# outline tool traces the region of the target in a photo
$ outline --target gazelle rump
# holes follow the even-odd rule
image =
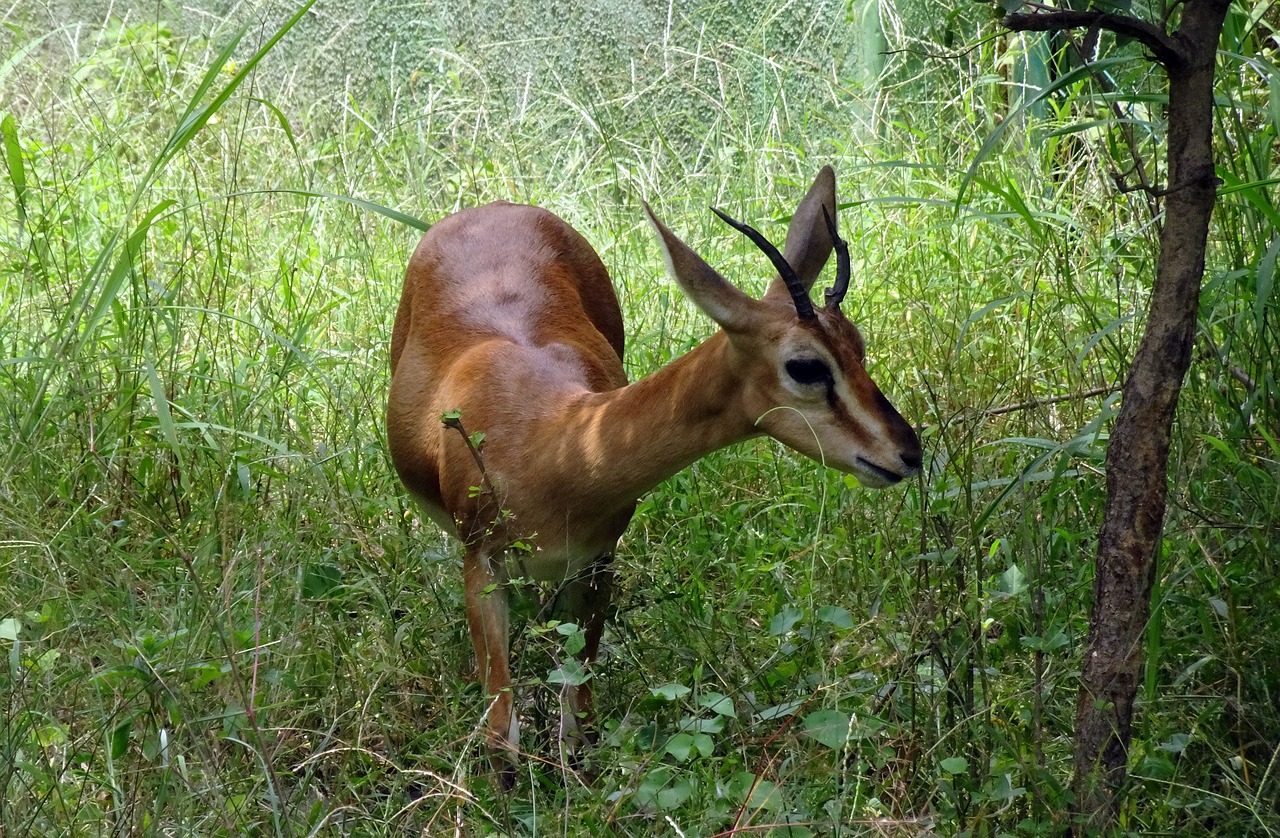
[[[406,487],[433,521],[462,540],[467,620],[488,705],[487,734],[491,747],[512,756],[519,748],[508,661],[507,571],[561,584],[557,607],[585,633],[584,664],[595,658],[612,587],[611,553],[632,516],[637,498],[664,479],[712,451],[763,433],[874,488],[891,485],[915,473],[921,464],[920,440],[867,375],[863,338],[839,308],[849,283],[849,253],[836,232],[835,174],[824,166],[793,216],[782,255],[748,226],[720,216],[755,241],[780,272],[761,299],[752,298],[727,281],[661,223],[646,204],[669,271],[692,301],[722,328],[702,344],[641,381],[627,384],[622,364],[624,337],[621,313],[607,270],[584,237],[546,210],[498,202],[450,215],[427,231],[410,260],[393,331],[387,427],[394,466]],[[580,744],[591,701],[591,682],[564,690],[560,737],[571,751]],[[808,292],[836,247],[837,277],[822,306],[813,307]],[[462,423],[446,428],[441,416],[454,410]],[[484,434],[476,453],[464,434]]]

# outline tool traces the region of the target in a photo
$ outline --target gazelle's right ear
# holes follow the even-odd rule
[[[662,224],[647,203],[643,203],[646,215],[657,233],[667,270],[693,302],[709,317],[728,332],[749,331],[756,319],[757,302],[728,281],[712,268],[693,250]]]

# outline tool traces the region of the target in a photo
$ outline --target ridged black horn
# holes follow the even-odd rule
[[[847,292],[851,273],[849,252],[847,242],[841,238],[838,234],[835,222],[828,213],[824,205],[822,209],[827,228],[837,255],[837,269],[835,285],[824,292],[826,308],[837,311]]]
[[[783,280],[792,297],[800,319],[812,319],[816,317],[807,291],[784,256],[758,231],[746,224],[735,220],[712,206],[711,210],[723,221],[749,238],[769,259]]]

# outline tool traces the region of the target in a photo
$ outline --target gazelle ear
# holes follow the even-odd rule
[[[712,268],[693,250],[662,224],[647,203],[643,203],[646,215],[657,233],[667,269],[689,298],[709,317],[728,332],[740,332],[750,330],[756,319],[757,302],[728,281]]]
[[[788,229],[784,249],[785,259],[792,267],[805,289],[811,288],[828,260],[833,246],[823,215],[823,207],[834,221],[837,217],[835,201],[835,177],[833,169],[829,165],[823,167],[795,211]],[[765,296],[790,298],[790,292],[782,281],[775,279],[768,288]]]

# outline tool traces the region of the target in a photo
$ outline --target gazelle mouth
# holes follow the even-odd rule
[[[889,470],[875,464],[860,456],[856,458],[858,464],[873,476],[879,480],[883,481],[884,485],[890,485],[899,482],[903,479],[903,475]]]

